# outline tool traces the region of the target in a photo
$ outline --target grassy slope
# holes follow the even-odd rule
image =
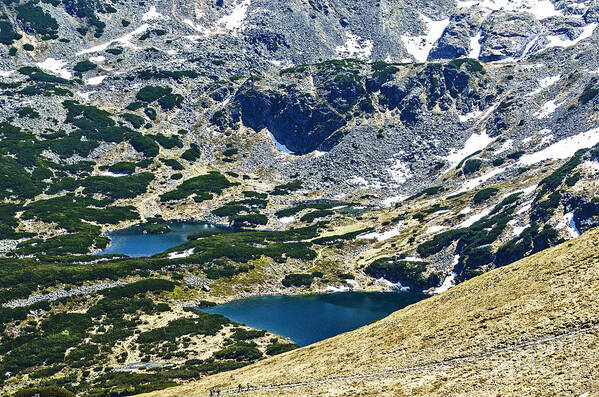
[[[389,395],[577,395],[599,389],[599,379],[596,364],[599,360],[599,321],[595,307],[599,301],[599,229],[595,229],[576,239],[462,283],[445,293],[422,301],[361,329],[231,372],[209,377],[201,381],[157,392],[161,396],[207,396],[209,387],[216,386],[226,390],[236,388],[239,383],[266,386],[274,384],[308,383],[271,389],[260,388],[242,395],[286,396],[311,395],[344,396]]]

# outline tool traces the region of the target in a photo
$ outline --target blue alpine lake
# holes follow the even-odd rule
[[[104,250],[96,254],[121,254],[135,257],[150,256],[164,251],[168,249],[182,244],[187,241],[187,236],[197,232],[221,229],[226,230],[226,227],[207,223],[193,222],[165,222],[164,224],[170,227],[170,232],[159,234],[144,234],[142,229],[143,225],[139,225],[109,233],[108,236],[111,240],[110,245]]]
[[[423,299],[427,296],[421,293],[399,292],[342,292],[338,293],[290,296],[272,296],[254,297],[216,306],[200,309],[205,312],[220,314],[232,320],[257,329],[264,329],[276,334],[287,337],[300,346],[305,346],[357,328],[384,317],[411,304]]]

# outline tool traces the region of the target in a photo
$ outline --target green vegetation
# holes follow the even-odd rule
[[[166,193],[161,196],[161,201],[165,202],[184,199],[190,197],[194,197],[194,199],[203,201],[212,199],[212,193],[221,194],[224,189],[236,185],[236,183],[229,182],[228,179],[218,172],[212,171],[207,174],[186,180],[174,190]]]
[[[93,70],[97,68],[96,64],[88,60],[84,60],[77,63],[73,68],[73,70],[77,72],[82,73]]]
[[[0,20],[0,43],[6,45],[11,45],[14,41],[19,40],[23,37],[14,31],[11,23],[7,21]],[[15,48],[12,46],[11,50]],[[14,55],[13,53],[9,55]],[[15,51],[16,54],[16,48]]]
[[[400,256],[380,258],[368,265],[365,269],[365,273],[375,278],[384,278],[394,283],[401,283],[402,286],[409,286],[414,289],[426,289],[440,285],[441,280],[438,274],[432,273],[426,277],[424,277],[429,262],[417,261],[411,261],[405,260]]]
[[[322,273],[315,272],[310,274],[305,274],[299,273],[286,275],[282,281],[282,284],[286,287],[290,287],[292,286],[299,287],[303,286],[310,287],[314,279],[318,277],[322,277]]]
[[[41,36],[43,40],[58,39],[58,23],[50,14],[46,12],[39,6],[35,6],[33,2],[22,4],[16,7],[17,14],[17,18],[23,25],[26,30],[33,31]]]
[[[477,172],[481,168],[482,164],[482,160],[478,159],[468,159],[464,164],[462,169],[464,174],[465,175],[469,175],[469,174]]]
[[[487,200],[495,195],[499,192],[499,189],[490,187],[491,188],[485,188],[480,190],[474,195],[472,200],[474,204],[479,204]]]
[[[154,179],[154,175],[150,171],[137,174],[117,177],[107,176],[91,176],[83,180],[81,184],[84,188],[84,193],[90,195],[97,193],[101,193],[106,197],[112,200],[135,197],[146,192],[149,183]]]
[[[290,194],[290,192],[296,191],[302,188],[302,183],[298,180],[296,180],[289,183],[275,186],[275,187],[271,193],[271,194],[276,195],[286,195]]]

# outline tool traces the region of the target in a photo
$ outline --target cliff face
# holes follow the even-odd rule
[[[596,247],[599,232],[593,229],[581,237],[465,282],[440,295],[422,301],[363,328],[229,373],[206,378],[202,381],[158,392],[153,395],[168,396],[182,395],[204,396],[212,386],[226,390],[249,383],[257,389],[240,395],[289,396],[294,395],[375,396],[428,395],[494,395],[511,394],[522,395],[571,393],[578,396],[597,389],[596,364],[598,357],[598,324],[594,314],[599,284],[599,251]]]

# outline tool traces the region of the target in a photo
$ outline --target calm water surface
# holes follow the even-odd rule
[[[110,245],[103,251],[97,253],[99,254],[122,254],[134,257],[150,256],[161,252],[184,243],[187,241],[187,236],[196,232],[220,229],[226,229],[224,227],[206,223],[180,222],[165,222],[171,228],[170,232],[162,234],[144,234],[139,226],[135,226],[125,229],[109,233],[108,236],[111,240]]]
[[[223,315],[233,320],[257,329],[265,329],[269,331],[289,338],[298,345],[303,346],[355,329],[386,316],[404,307],[423,299],[426,295],[406,292],[385,292],[377,293],[355,292],[345,292],[341,293],[293,296],[270,296],[250,298],[201,310],[210,313],[215,313]]]

